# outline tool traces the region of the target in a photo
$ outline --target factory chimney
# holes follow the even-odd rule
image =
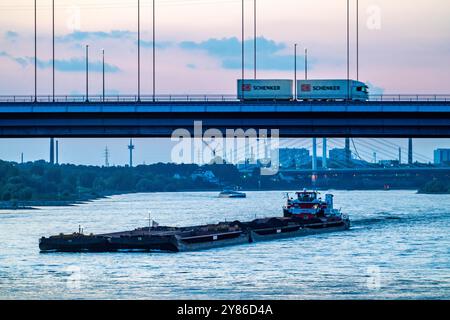
[[[347,167],[350,167],[351,159],[350,141],[350,138],[346,138],[345,141],[345,160]]]
[[[57,139],[56,144],[56,164],[59,165],[59,142]]]
[[[315,173],[316,170],[317,172],[317,138],[313,138],[313,147],[312,154],[313,152],[312,161],[312,169],[315,172],[312,173]]]
[[[313,145],[312,149],[313,153],[312,158],[312,171],[311,180],[313,188],[317,187],[316,186],[318,176],[317,175],[317,138],[313,138]]]
[[[50,155],[49,160],[50,164],[54,164],[55,162],[54,155],[55,157],[55,142],[54,138],[51,138],[50,141]]]
[[[328,168],[327,161],[327,138],[323,138],[323,150],[322,161],[322,165],[323,169],[327,169]]]
[[[413,164],[413,139],[411,138],[409,138],[408,143],[408,164],[411,165]]]

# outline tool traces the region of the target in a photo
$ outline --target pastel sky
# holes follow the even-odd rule
[[[369,83],[373,93],[391,93],[450,94],[450,2],[446,0],[360,0],[360,79]],[[157,94],[209,93],[234,94],[236,79],[240,77],[240,64],[241,0],[157,0]],[[134,94],[137,90],[137,0],[56,0],[56,94],[84,94],[84,46],[89,43],[91,67],[90,82],[91,94],[99,94],[101,90],[101,50],[105,48],[107,65],[106,87],[108,94]],[[346,72],[346,0],[258,0],[258,74],[260,78],[293,78],[293,44],[298,43],[309,50],[309,78],[345,78]],[[0,4],[0,95],[21,94],[33,94],[34,21],[33,0],[2,0]],[[38,92],[45,95],[51,93],[51,0],[38,0]],[[141,0],[142,60],[142,90],[145,95],[151,92],[152,53],[151,48],[152,20],[151,0]],[[253,1],[246,0],[246,61],[248,77],[252,75]],[[18,158],[4,147],[12,143],[19,146],[24,141],[0,140],[0,158]],[[352,75],[356,78],[355,61],[355,17],[352,15]],[[423,153],[430,154],[435,145],[450,146],[446,139],[435,144],[424,143]],[[303,68],[302,58],[299,54],[299,69]],[[97,149],[106,144],[102,141],[95,145]],[[140,159],[150,162],[157,158]],[[40,157],[37,151],[31,158]],[[352,0],[352,13],[356,10]]]
[[[403,0],[360,0],[360,71],[361,79],[388,93],[450,93],[450,3],[446,0],[411,1]],[[234,93],[236,78],[240,77],[240,0],[157,0],[157,88],[159,93]],[[90,44],[92,66],[91,83],[92,93],[99,93],[101,86],[100,62],[102,48],[106,49],[107,73],[107,90],[112,93],[135,93],[137,68],[136,24],[136,1],[124,0],[56,0],[56,58],[57,62],[56,89],[58,94],[84,93],[84,44]],[[346,77],[346,0],[258,0],[259,77],[293,78],[293,44],[297,42],[302,47],[308,47],[310,54],[310,78],[337,78]],[[31,94],[33,90],[33,0],[2,0],[0,7],[0,94]],[[38,0],[38,21],[39,93],[48,94],[51,90],[51,0]],[[151,43],[152,21],[151,0],[141,0],[142,56],[142,91],[149,93],[151,89]],[[252,57],[253,22],[252,11],[253,0],[246,0],[247,18],[246,29],[248,69],[253,68]],[[352,30],[352,73],[355,78],[355,34]]]

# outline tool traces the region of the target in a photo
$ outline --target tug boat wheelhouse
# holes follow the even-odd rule
[[[292,197],[287,193],[287,204],[283,208],[284,218],[295,218],[307,221],[323,222],[332,221],[348,221],[349,217],[341,213],[341,210],[334,209],[334,195],[326,193],[324,202],[320,197],[320,193],[316,191],[307,191],[305,188],[303,191],[295,193],[295,197]]]
[[[333,194],[327,194],[323,202],[318,191],[308,191],[305,189],[301,192],[297,192],[293,198],[287,193],[287,204],[283,208],[284,218],[273,218],[266,220],[256,220],[251,223],[251,241],[258,241],[305,236],[315,234],[348,230],[350,227],[350,220],[348,216],[344,214],[339,210],[334,209]]]

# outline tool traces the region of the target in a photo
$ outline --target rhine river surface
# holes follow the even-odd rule
[[[148,213],[162,225],[184,226],[238,219],[251,220],[257,217],[280,215],[284,201],[282,192],[249,192],[247,199],[217,199],[217,193],[172,193],[138,194],[117,196],[74,207],[51,208],[29,211],[0,211],[0,299],[420,299],[450,299],[450,195],[419,195],[409,191],[344,192],[335,191],[336,206],[349,214],[353,223],[352,229],[344,232],[217,249],[191,253],[80,253],[39,253],[38,239],[42,236],[76,232],[80,223],[86,233],[98,233],[127,230],[148,225]]]

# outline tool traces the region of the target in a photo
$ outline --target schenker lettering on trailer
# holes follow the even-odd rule
[[[255,86],[253,87],[255,91],[280,91],[281,89],[281,87],[279,86]]]
[[[339,91],[341,90],[340,86],[313,86],[313,90],[316,91]]]

